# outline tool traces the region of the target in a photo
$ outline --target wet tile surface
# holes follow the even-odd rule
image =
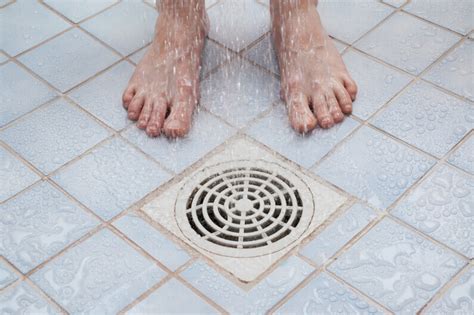
[[[157,164],[147,158],[137,150],[119,138],[112,138],[83,157],[62,170],[53,176],[53,180],[61,186],[72,195],[102,218],[108,220],[127,208],[153,190],[169,178],[168,174],[159,168]]]
[[[18,275],[14,272],[12,268],[2,261],[0,261],[0,289],[3,289],[18,279]]]
[[[410,87],[399,97],[390,103],[388,107],[373,119],[373,124],[378,127],[411,144],[439,158],[443,156],[471,130],[474,126],[474,108],[472,105],[457,99],[425,83],[418,82]]]
[[[279,75],[279,69],[277,56],[272,43],[271,35],[269,33],[264,39],[260,41],[246,52],[245,52],[244,56],[250,60],[272,72],[277,75]]]
[[[87,213],[50,184],[46,182],[42,182],[35,185],[4,204],[0,205],[0,211],[3,215],[0,224],[0,237],[2,241],[0,245],[0,253],[22,272],[26,273],[60,251],[66,246],[80,238],[98,224],[98,220]]]
[[[466,262],[458,257],[430,241],[387,218],[378,224],[367,234],[339,258],[329,269],[358,289],[395,312],[400,313],[414,313],[420,309],[451,277],[461,269]]]
[[[110,133],[87,115],[63,99],[59,99],[53,103],[38,110],[25,117],[0,133],[0,139],[4,141],[8,144],[18,153],[30,162],[44,173],[49,173],[76,157],[108,136]]]
[[[59,0],[46,0],[45,3],[72,21],[72,22],[77,23],[103,10],[108,7],[117,2],[117,0],[71,0],[67,1]]]
[[[144,257],[109,230],[102,230],[77,246],[69,250],[60,258],[52,261],[31,276],[32,280],[43,290],[70,313],[81,313],[104,314],[116,313],[160,280],[165,273],[152,262]]]
[[[467,141],[466,141],[450,155],[448,161],[452,164],[463,169],[468,172],[474,175],[474,137],[471,133]]]
[[[15,286],[11,287],[4,291],[0,292],[0,312],[7,314],[46,314],[50,315],[55,314],[61,314],[58,310],[46,301],[46,299],[33,289],[30,285],[25,282],[23,282]]]
[[[390,17],[386,22],[382,24],[359,41],[356,46],[369,54],[381,59],[393,65],[413,74],[419,74],[439,57],[448,49],[460,39],[461,37],[439,27],[418,19],[407,14],[399,12]]]

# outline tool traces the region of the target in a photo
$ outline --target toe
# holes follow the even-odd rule
[[[145,98],[142,96],[135,95],[131,101],[129,106],[128,107],[128,115],[129,119],[133,120],[137,120],[139,117],[141,113],[144,104]]]
[[[319,93],[315,93],[312,97],[312,104],[313,110],[316,116],[320,126],[323,128],[329,128],[334,124],[332,116],[329,111],[328,106],[326,99],[325,94],[318,92]]]
[[[352,101],[351,97],[348,92],[342,85],[339,85],[334,88],[334,93],[337,99],[340,108],[344,114],[350,114],[352,111]]]
[[[143,129],[145,129],[147,125],[150,118],[153,107],[153,105],[150,99],[146,99],[142,110],[137,123],[138,128]]]
[[[357,92],[357,86],[355,82],[349,75],[345,75],[343,78],[343,83],[345,88],[349,94],[353,102],[355,100]]]
[[[146,132],[149,136],[153,137],[157,137],[160,133],[164,122],[167,108],[167,105],[165,100],[158,100],[153,104],[153,108],[151,114],[151,116],[146,127]]]
[[[302,92],[297,94],[293,94],[289,96],[287,103],[290,123],[294,130],[300,133],[305,133],[310,131],[314,129],[317,125],[317,121],[314,115],[310,110],[309,105],[308,98]]]
[[[331,92],[326,95],[326,100],[329,111],[332,117],[334,122],[337,123],[341,122],[343,120],[344,116],[339,106],[339,104],[334,93]]]
[[[127,109],[129,106],[135,94],[135,88],[131,85],[129,85],[125,90],[122,96],[123,106]]]

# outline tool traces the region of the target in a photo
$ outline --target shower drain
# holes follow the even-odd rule
[[[285,248],[300,238],[309,226],[314,212],[314,206],[312,194],[307,185],[294,173],[276,163],[260,160],[252,161],[240,160],[213,165],[203,169],[185,183],[179,192],[175,205],[175,212],[176,220],[181,231],[187,239],[201,248],[216,254],[234,257],[255,257],[269,254]]]

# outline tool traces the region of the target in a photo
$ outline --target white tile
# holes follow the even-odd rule
[[[92,76],[110,65],[118,59],[117,55],[94,39],[79,29],[73,29],[57,37],[43,45],[21,56],[19,60],[29,68],[63,92],[68,90]]]
[[[9,60],[9,57],[7,55],[0,51],[0,64],[5,62]]]
[[[451,164],[461,168],[468,172],[474,174],[474,137],[472,133],[468,140],[466,141],[458,148],[451,154],[448,160]]]
[[[58,310],[49,303],[46,299],[33,289],[30,285],[25,282],[21,282],[21,283],[6,290],[0,292],[0,313],[5,314],[46,314],[50,315],[57,314],[61,314]]]
[[[405,4],[408,0],[382,0],[383,3],[386,3],[398,8],[399,7],[400,7]]]
[[[393,65],[413,74],[419,74],[439,57],[460,39],[460,37],[448,31],[402,12],[398,12],[389,18],[357,43],[356,47],[371,55],[381,59]]]
[[[102,10],[117,2],[119,0],[45,0],[45,3],[59,12],[74,23],[77,23],[86,18],[101,11]]]
[[[209,40],[206,40],[204,48],[202,55],[201,68],[201,78],[213,70],[218,66],[224,63],[229,60],[235,56],[235,54],[213,42]]]
[[[0,261],[0,290],[4,289],[6,287],[17,280],[18,280],[18,276],[13,270],[11,267],[7,265],[4,261]],[[0,299],[1,301],[1,296]]]
[[[21,0],[5,7],[0,10],[0,19],[2,22],[2,36],[1,45],[3,50],[12,56],[16,55],[42,42],[68,28],[70,25],[60,17],[53,13],[38,2],[26,0]]]
[[[30,162],[44,173],[49,173],[76,157],[104,139],[110,134],[110,133],[87,115],[63,99],[59,99],[51,104],[49,104],[30,114],[6,129],[0,132],[0,139],[4,141],[8,144],[18,153]]]
[[[275,50],[273,46],[271,35],[269,34],[255,45],[243,54],[245,57],[261,66],[274,73],[279,75],[280,71],[279,72],[278,58],[276,54]]]

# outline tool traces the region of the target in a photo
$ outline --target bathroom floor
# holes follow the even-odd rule
[[[126,118],[120,96],[135,66],[152,38],[156,11],[152,0],[43,0],[0,0],[1,41],[0,52],[0,314],[111,314],[228,313],[232,314],[379,313],[473,314],[474,310],[474,42],[474,5],[472,1],[384,0],[320,1],[319,9],[324,23],[360,89],[352,115],[330,130],[318,129],[303,137],[292,132],[279,96],[278,68],[270,42],[268,0],[206,0],[211,26],[202,68],[201,101],[189,136],[182,140],[150,139]],[[230,235],[212,244],[193,239],[193,232],[180,227],[186,219],[175,221],[174,207],[184,200],[179,198],[200,177],[235,161],[241,161],[235,169],[260,172],[256,178],[293,187],[293,213],[300,214],[292,227],[285,223],[287,238],[264,244],[261,251],[245,244],[245,234],[233,248]],[[230,204],[251,214],[253,198],[276,199],[274,190],[256,193],[263,186],[256,185],[245,193],[250,197]],[[230,199],[223,193],[194,199],[212,204],[214,198]],[[301,202],[313,201],[310,214]],[[258,165],[273,165],[267,175]],[[203,205],[193,209],[201,216]],[[205,237],[223,236],[217,231]]]

